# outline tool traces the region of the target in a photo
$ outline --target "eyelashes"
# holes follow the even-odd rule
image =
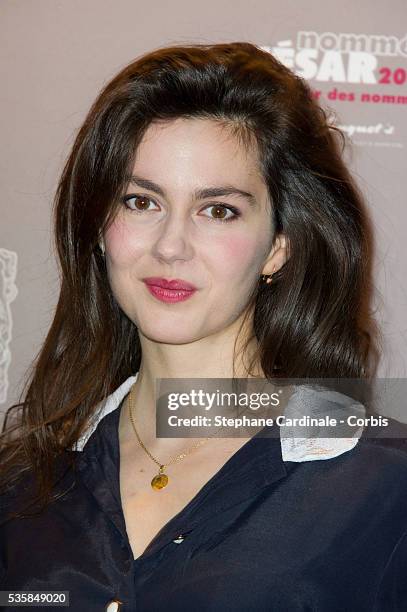
[[[230,211],[233,215],[225,218],[217,217],[206,217],[209,221],[213,222],[222,223],[226,223],[234,221],[243,214],[240,211],[240,210],[230,205],[226,205],[222,203],[212,203],[206,206],[204,210],[214,208],[227,211]],[[136,214],[143,214],[143,212],[148,212],[148,207],[144,209],[137,209],[130,206],[129,205],[130,200],[143,200],[146,202],[151,202],[156,203],[153,199],[148,196],[137,194],[130,194],[123,197],[121,201],[125,205],[127,209]]]

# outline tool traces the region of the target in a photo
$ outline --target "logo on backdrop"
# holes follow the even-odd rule
[[[398,107],[405,107],[407,103],[407,96],[405,92],[407,77],[406,59],[407,55],[407,35],[403,38],[386,35],[305,31],[297,31],[296,40],[287,39],[278,41],[274,46],[262,46],[263,50],[268,51],[299,76],[310,82],[314,97],[321,101],[324,97],[329,103],[358,103],[380,113],[376,120],[364,122],[353,121],[349,124],[338,126],[350,136],[354,134],[380,135],[382,139],[362,140],[354,143],[364,145],[382,145],[404,148],[403,142],[394,142],[397,132],[397,124],[389,120],[391,111]],[[323,83],[330,85],[324,89]]]
[[[385,66],[386,62],[390,57],[392,64],[394,59],[400,58],[404,60],[407,56],[407,36],[402,39],[392,36],[326,32],[322,33],[311,31],[298,31],[296,45],[290,40],[279,41],[275,47],[261,47],[269,51],[300,76],[306,79],[324,82],[332,81],[346,83],[383,84],[404,85],[407,79],[406,68],[402,65],[395,67]],[[401,103],[407,104],[407,96],[401,96]]]
[[[17,253],[0,247],[0,403],[5,403],[7,396],[7,392],[9,384],[8,377],[8,371],[11,360],[11,356],[10,345],[12,333],[12,317],[10,305],[12,301],[16,298],[18,291],[15,281],[17,270]]]

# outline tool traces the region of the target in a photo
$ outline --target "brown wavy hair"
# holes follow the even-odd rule
[[[346,136],[328,121],[328,114],[316,101],[308,84],[270,54],[247,41],[221,44],[177,45],[153,50],[127,65],[99,94],[78,133],[59,182],[54,203],[54,229],[61,283],[54,319],[45,340],[28,373],[19,403],[8,408],[0,440],[0,487],[12,487],[24,477],[35,478],[39,501],[46,505],[52,498],[54,470],[58,458],[77,441],[95,410],[95,406],[140,368],[141,350],[137,327],[118,306],[110,288],[97,239],[114,217],[127,184],[137,147],[150,123],[178,118],[209,118],[231,129],[245,147],[254,141],[258,148],[261,172],[269,190],[273,228],[288,238],[290,258],[274,276],[272,285],[259,284],[249,302],[254,307],[253,332],[259,342],[256,356],[266,378],[278,377],[373,377],[378,363],[377,326],[370,310],[371,292],[372,233],[363,198],[342,158]]]

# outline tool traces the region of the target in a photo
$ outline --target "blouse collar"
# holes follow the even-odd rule
[[[355,402],[352,398],[328,389],[319,390],[306,386],[298,386],[288,402],[285,412],[286,416],[300,416],[307,414],[320,417],[324,415],[334,416],[343,418],[347,414],[356,414],[361,417],[365,417],[365,409],[362,404]],[[295,428],[284,427],[284,436],[280,435],[281,455],[284,462],[300,462],[331,459],[353,449],[357,445],[363,428],[359,428],[353,437],[336,438],[330,437],[303,438],[295,435]],[[85,432],[73,446],[71,450],[82,451],[103,418],[118,408],[132,386],[137,381],[138,373],[129,377],[110,395],[99,403],[92,420]]]

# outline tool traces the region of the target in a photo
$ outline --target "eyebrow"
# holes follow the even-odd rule
[[[250,205],[255,206],[257,202],[253,194],[250,193],[231,185],[227,185],[223,186],[216,186],[198,189],[194,191],[193,196],[196,200],[222,196],[236,196],[243,197],[248,200]],[[136,175],[128,176],[129,183],[152,191],[164,197],[165,197],[165,192],[159,185],[148,179],[146,179]]]

